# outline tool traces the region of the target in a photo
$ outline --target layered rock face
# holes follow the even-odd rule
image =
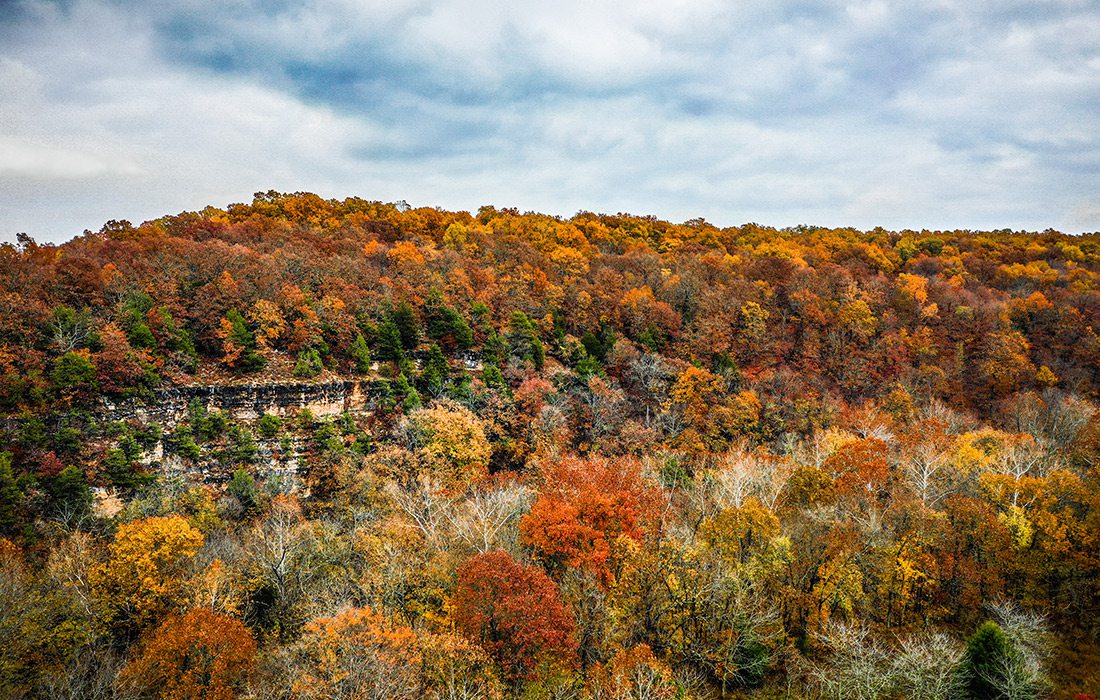
[[[385,393],[383,380],[353,380],[340,379],[322,382],[280,382],[177,386],[158,389],[151,399],[114,402],[103,400],[102,421],[159,426],[165,437],[143,453],[138,460],[146,470],[170,476],[193,478],[209,483],[223,483],[229,479],[235,466],[221,457],[228,443],[225,435],[204,445],[202,457],[196,460],[185,459],[169,450],[166,441],[168,434],[187,421],[191,405],[197,401],[209,412],[220,412],[233,421],[248,425],[268,414],[288,421],[307,411],[316,419],[326,419],[348,413],[367,415],[374,412]],[[309,438],[294,430],[275,438],[265,438],[252,431],[257,453],[250,469],[261,479],[277,478],[289,490],[298,490],[305,457],[312,450]]]
[[[265,413],[281,417],[296,415],[304,409],[321,418],[339,415],[345,412],[361,413],[374,411],[378,397],[382,394],[380,382],[369,380],[339,380],[319,383],[295,382],[260,384],[195,385],[157,389],[153,401],[141,402],[130,400],[117,403],[105,402],[109,420],[134,420],[157,423],[168,429],[186,417],[189,405],[197,399],[209,410],[223,411],[235,420],[254,421]]]

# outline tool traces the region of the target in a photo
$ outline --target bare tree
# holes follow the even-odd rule
[[[52,342],[62,354],[75,350],[87,344],[91,334],[91,323],[87,313],[77,313],[67,308],[58,310],[48,324]]]
[[[496,548],[515,549],[515,536],[507,537],[505,529],[514,524],[530,503],[532,494],[528,487],[513,481],[505,484],[489,487],[475,486],[465,500],[446,512],[458,536],[481,554]]]
[[[893,659],[891,670],[898,694],[910,700],[939,700],[956,696],[964,685],[958,667],[963,658],[964,648],[962,644],[939,632],[913,635],[903,640]]]
[[[445,492],[431,475],[422,472],[410,483],[406,485],[395,482],[388,483],[385,490],[391,497],[400,510],[409,516],[428,542],[436,545],[442,537],[442,526],[451,520],[455,497]]]
[[[1048,452],[1038,443],[1031,439],[1008,446],[1000,455],[991,468],[996,473],[1011,477],[1016,484],[1012,494],[1012,505],[1017,507],[1020,495],[1019,483],[1021,479],[1030,476],[1037,476],[1046,472],[1044,465],[1048,459]]]
[[[741,507],[747,498],[753,497],[770,509],[774,509],[793,468],[788,461],[768,455],[761,455],[740,447],[736,447],[718,458],[716,467],[706,473],[704,484],[717,510],[733,507]]]
[[[829,652],[827,661],[809,664],[808,674],[811,684],[816,687],[821,697],[830,700],[878,700],[889,696],[894,685],[894,680],[889,652],[862,627],[844,623],[832,623],[818,636],[818,640]]]
[[[124,663],[123,657],[105,645],[97,645],[81,649],[73,655],[70,661],[55,672],[42,674],[38,689],[40,696],[60,700],[128,700],[129,696],[123,689],[116,689],[116,678]]]
[[[662,357],[658,354],[652,353],[643,353],[632,359],[629,363],[626,381],[640,391],[645,411],[645,424],[648,428],[652,424],[653,411],[655,407],[660,406],[667,396],[670,388],[676,377],[675,369]]]
[[[1049,686],[1049,679],[1046,672],[1046,665],[1051,655],[1054,641],[1045,618],[1041,614],[1025,611],[1012,602],[1003,601],[988,604],[987,607],[1012,644],[1016,654],[1003,660],[999,672],[1003,672],[1006,685],[1003,691],[1006,698],[1034,698]]]
[[[934,507],[957,490],[959,484],[958,473],[951,461],[949,448],[934,441],[922,441],[907,457],[902,460],[901,469],[905,477],[925,506]]]

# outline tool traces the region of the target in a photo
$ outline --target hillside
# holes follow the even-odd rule
[[[699,697],[912,698],[1059,697],[1100,692],[1100,234],[737,227],[582,212],[568,219],[485,206],[475,214],[268,191],[248,203],[168,216],[136,226],[116,221],[59,246],[26,239],[0,246],[0,683],[4,697],[198,697],[320,698],[373,678],[378,697]]]

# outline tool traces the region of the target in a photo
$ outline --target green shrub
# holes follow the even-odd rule
[[[282,421],[276,416],[265,413],[260,418],[258,422],[258,429],[261,435],[266,438],[272,438],[277,435],[282,426]]]
[[[293,372],[294,376],[302,378],[313,378],[320,374],[324,368],[321,356],[316,348],[309,348],[300,352],[295,366]]]

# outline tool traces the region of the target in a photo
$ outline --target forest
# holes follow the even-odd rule
[[[116,220],[62,244],[39,244],[27,235],[0,246],[0,697],[13,699],[286,700],[480,699],[655,700],[682,698],[1094,700],[1100,688],[1100,234],[998,231],[894,231],[666,222],[650,216],[579,213],[570,218],[486,206],[473,213],[271,191],[244,203],[167,216],[137,225]],[[360,379],[372,386],[371,408],[323,416],[305,406],[247,417],[196,398],[177,416],[154,422],[140,417],[174,388],[316,384]]]

